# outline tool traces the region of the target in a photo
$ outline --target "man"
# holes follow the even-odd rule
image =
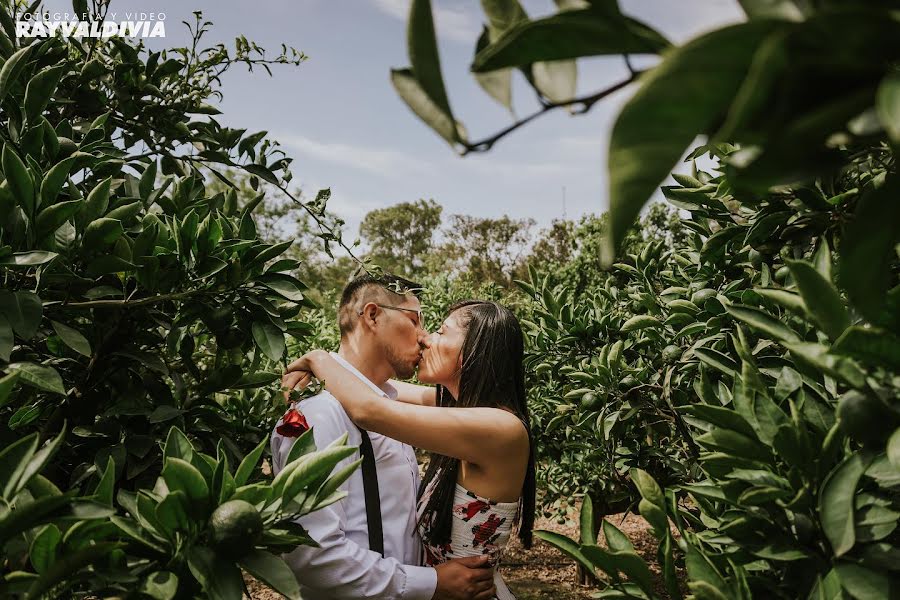
[[[303,401],[299,408],[312,428],[317,448],[322,448],[349,431],[348,444],[362,447],[367,435],[375,461],[368,482],[360,468],[340,487],[349,493],[345,499],[299,520],[321,547],[301,546],[284,557],[297,576],[305,600],[347,599],[450,600],[494,597],[493,574],[484,556],[451,561],[434,568],[418,566],[421,554],[415,514],[419,473],[412,447],[373,432],[363,432],[354,425],[336,399],[326,391]],[[343,291],[339,309],[340,347],[334,357],[376,392],[395,399],[396,391],[387,381],[392,378],[404,379],[412,376],[421,356],[419,341],[423,334],[419,299],[406,291],[420,287],[395,276],[374,277],[366,275],[354,279]],[[294,439],[280,435],[275,429],[271,443],[275,472],[281,471]],[[293,387],[297,380],[287,375],[283,381],[284,387]],[[383,546],[383,554],[370,547],[373,541]],[[336,469],[356,460],[355,455],[338,464]],[[377,524],[372,520],[380,520],[382,536],[377,536]],[[379,511],[371,512],[380,500],[380,519],[376,519]],[[377,488],[375,501],[371,496]]]

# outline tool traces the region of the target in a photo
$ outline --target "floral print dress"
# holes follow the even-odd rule
[[[497,502],[477,495],[456,483],[453,510],[453,518],[449,543],[438,546],[423,542],[423,565],[434,566],[455,558],[484,555],[490,555],[492,565],[495,569],[496,600],[516,600],[503,581],[498,570],[503,552],[510,537],[512,528],[519,506],[519,502]],[[422,521],[422,512],[434,490],[439,477],[435,477],[429,483],[419,500],[418,517],[422,540],[428,539],[430,524]]]

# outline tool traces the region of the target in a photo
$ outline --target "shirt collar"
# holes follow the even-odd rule
[[[397,399],[398,393],[395,387],[386,382],[383,387],[379,387],[362,374],[358,369],[334,351],[329,353],[336,361],[353,374],[373,390],[380,395],[392,399]]]

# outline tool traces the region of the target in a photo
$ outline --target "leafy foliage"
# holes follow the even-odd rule
[[[262,48],[240,36],[233,48],[200,46],[210,24],[197,12],[190,47],[151,52],[122,38],[16,38],[13,25],[22,12],[21,4],[6,1],[0,12],[0,209],[0,441],[4,455],[2,519],[3,597],[57,595],[90,590],[170,599],[177,593],[239,599],[243,586],[238,565],[290,597],[299,597],[295,577],[276,553],[311,540],[292,520],[337,499],[336,486],[350,471],[329,475],[337,461],[355,451],[340,444],[316,453],[309,439],[296,447],[298,459],[272,483],[261,483],[259,465],[268,429],[283,407],[273,389],[287,345],[315,331],[317,315],[304,322],[300,311],[313,307],[304,284],[292,274],[303,265],[284,255],[293,242],[262,240],[254,214],[266,200],[265,187],[276,190],[317,223],[319,243],[341,244],[338,220],[325,213],[328,190],[303,203],[289,187],[291,161],[266,134],[221,126],[214,106],[221,76],[236,63],[270,69],[270,65],[299,65],[306,57],[285,45],[280,56],[268,58]],[[210,542],[217,508],[237,500],[249,503],[239,512],[261,534],[244,555],[231,556]],[[98,1],[89,17],[101,21],[110,4]]]
[[[65,430],[40,449],[36,433],[25,437],[1,450],[6,468],[0,477],[5,508],[0,521],[0,543],[5,561],[19,568],[6,574],[0,587],[5,597],[56,597],[86,585],[94,592],[123,593],[137,589],[141,595],[162,599],[202,594],[212,598],[241,598],[244,588],[239,566],[289,598],[300,598],[297,579],[278,554],[304,544],[315,544],[295,519],[344,497],[335,491],[357,464],[330,475],[336,463],[357,451],[340,440],[328,448],[316,452],[309,432],[298,440],[283,471],[270,483],[247,482],[248,474],[257,469],[266,439],[232,471],[222,444],[215,458],[197,451],[181,430],[172,428],[164,445],[164,467],[152,490],[116,491],[115,467],[111,457],[97,485],[87,494],[79,496],[73,490],[64,493],[40,473],[64,443]],[[242,516],[260,522],[255,536],[242,529],[240,539],[228,549],[216,545],[216,536],[228,531],[210,516],[238,502],[244,506]]]

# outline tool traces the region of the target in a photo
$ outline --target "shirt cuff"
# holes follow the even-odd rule
[[[430,567],[425,567],[404,565],[404,570],[406,574],[406,584],[402,596],[403,600],[431,600],[436,590],[437,580],[437,574],[435,569]]]

